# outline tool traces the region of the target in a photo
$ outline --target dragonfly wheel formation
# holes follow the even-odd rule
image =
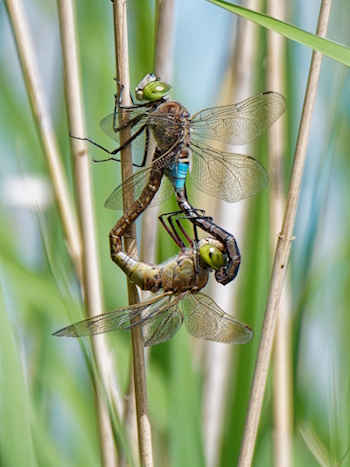
[[[191,159],[192,165],[191,177],[193,182],[199,189],[229,202],[235,202],[253,195],[266,187],[269,178],[262,165],[252,157],[238,154],[219,151],[199,141],[198,138],[212,139],[235,145],[245,144],[255,139],[273,124],[285,111],[285,99],[280,94],[272,92],[263,93],[237,104],[202,110],[191,117],[186,108],[177,102],[166,100],[172,88],[150,73],[140,83],[136,89],[136,97],[147,102],[126,107],[121,104],[121,97],[116,96],[115,112],[102,120],[100,125],[104,132],[119,144],[113,152],[92,141],[88,140],[111,155],[107,160],[118,160],[114,156],[127,145],[137,148],[143,148],[143,160],[140,169],[112,192],[104,206],[111,209],[124,209],[124,214],[110,231],[110,247],[112,259],[141,287],[154,291],[162,286],[169,296],[160,307],[170,321],[175,320],[180,326],[184,318],[187,326],[186,313],[178,311],[178,304],[187,296],[192,296],[205,285],[200,276],[212,266],[204,261],[201,254],[200,265],[194,262],[196,247],[186,250],[180,243],[181,251],[175,262],[169,262],[169,266],[152,266],[151,270],[156,271],[155,275],[146,279],[145,263],[135,261],[123,252],[121,239],[129,227],[149,205],[157,205],[169,197],[175,190],[178,206],[192,223],[214,237],[205,241],[210,244],[216,241],[225,258],[216,269],[215,275],[218,282],[226,285],[236,277],[240,262],[240,255],[234,236],[215,224],[212,219],[204,216],[188,202],[185,183]],[[78,326],[78,335],[89,335],[117,328],[129,328],[134,325],[128,319],[132,309],[138,317],[139,310],[148,310],[139,322],[143,332],[145,345],[151,345],[168,340],[175,332],[162,331],[163,338],[152,324],[151,331],[145,331],[153,315],[160,316],[164,328],[163,314],[155,311],[154,304],[160,305],[159,299],[155,298],[151,302],[113,312],[110,319],[114,324],[114,316],[126,316],[109,329],[109,325],[94,324],[110,320],[102,317],[84,321],[92,324]],[[182,262],[182,254],[185,259],[184,264],[190,265],[186,275],[189,289],[176,289],[172,283],[169,290],[163,279],[163,271],[173,270],[171,277],[182,277],[175,270]],[[144,167],[151,134],[155,138],[156,146],[151,165]],[[189,324],[191,334],[208,339],[230,342],[224,338],[220,340],[213,332],[199,336]],[[215,318],[217,311],[210,298],[206,296],[207,304],[203,309],[211,309]],[[130,135],[126,142],[120,145],[120,134],[121,130],[128,130]],[[205,318],[207,312],[201,311],[193,318],[197,328],[200,314]],[[119,115],[123,116],[124,124],[117,126]],[[67,327],[71,330],[56,335],[71,335],[73,327]],[[199,244],[198,248],[201,253],[204,246]],[[151,337],[152,332],[156,332],[156,337]],[[176,302],[175,297],[183,297]],[[171,329],[179,328],[169,325]]]

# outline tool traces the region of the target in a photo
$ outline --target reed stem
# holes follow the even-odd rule
[[[77,139],[71,139],[74,165],[79,221],[82,234],[83,250],[83,284],[85,307],[89,317],[100,314],[104,311],[100,281],[101,276],[95,237],[96,225],[93,209],[93,199],[90,168],[90,160],[86,143]],[[60,30],[65,82],[65,91],[69,125],[70,131],[75,135],[85,135],[85,123],[79,72],[75,22],[73,6],[71,0],[59,0],[58,4],[60,24]],[[104,393],[96,383],[95,400],[100,440],[102,465],[112,467],[116,466],[116,457],[113,433],[105,394],[110,394],[113,400],[113,405],[119,414],[121,413],[120,392],[117,385],[110,354],[107,347],[105,335],[91,337],[92,349],[97,371],[106,389]]]
[[[274,465],[288,467],[293,466],[292,453],[293,407],[292,386],[292,356],[291,289],[290,280],[287,280],[282,291],[277,319],[273,358],[273,389],[274,423],[273,437],[274,449]],[[283,176],[283,156],[286,150],[285,137],[286,130],[285,119],[280,119],[271,129],[268,134],[268,145],[270,180],[270,237],[271,251],[275,250],[278,230],[283,220],[283,212],[285,204]],[[285,95],[286,85],[285,67],[286,63],[286,54],[285,39],[272,31],[268,31],[268,47],[267,88]],[[285,22],[286,10],[286,2],[279,0],[268,0],[268,14],[273,17]]]
[[[34,47],[28,23],[23,5],[20,0],[6,0],[5,2],[14,36],[27,93],[38,135],[46,160],[52,182],[55,199],[62,223],[63,229],[69,252],[73,262],[78,278],[82,280],[82,254],[80,236],[76,218],[66,176],[64,170],[56,139],[54,134],[52,120],[49,114],[43,90]]]
[[[291,244],[293,237],[293,232],[305,161],[313,110],[314,106],[322,59],[322,54],[314,51],[312,57],[297,142],[295,152],[290,184],[283,222],[276,249],[269,294],[266,308],[265,315],[252,384],[248,409],[243,436],[238,464],[239,467],[247,467],[251,465],[252,461],[261,409],[275,332],[277,313],[280,300],[282,287],[289,256]],[[322,0],[317,30],[318,36],[325,37],[327,28],[331,4],[331,0]]]
[[[140,462],[142,466],[147,467],[153,466],[153,460],[151,436],[151,429],[148,411],[148,403],[145,364],[144,346],[140,328],[137,326],[132,329],[133,366],[138,435],[138,439]],[[123,105],[130,105],[128,49],[127,22],[126,8],[127,2],[124,0],[116,0],[113,4],[114,17],[115,37],[116,63],[117,75],[124,87],[123,94]],[[131,148],[127,147],[121,153],[122,175],[122,181],[133,174]],[[137,259],[137,250],[135,225],[132,225],[128,234],[124,238],[124,246],[126,253]],[[133,304],[139,301],[137,290],[135,285],[128,281],[128,288],[129,304]],[[122,132],[120,139],[121,144],[128,135]]]

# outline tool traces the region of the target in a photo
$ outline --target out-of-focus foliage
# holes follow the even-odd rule
[[[53,338],[50,333],[82,316],[82,297],[67,251],[57,210],[52,199],[51,184],[36,133],[4,4],[0,4],[0,146],[0,285],[0,466],[97,466],[99,461],[99,448],[92,388],[83,352],[76,341]],[[293,335],[294,466],[318,465],[300,431],[301,426],[318,447],[322,446],[334,464],[342,458],[349,446],[349,358],[350,246],[349,186],[350,90],[347,67],[324,58],[314,117],[289,269],[291,283]],[[148,365],[148,388],[156,465],[205,465],[203,406],[208,347],[191,339],[183,329],[172,341],[151,349]],[[236,288],[238,299],[230,311],[249,323],[255,331],[254,342],[242,348],[232,347],[233,363],[228,375],[228,386],[217,465],[236,465],[268,289],[273,254],[269,246],[269,220],[268,189],[245,204],[245,234],[237,238],[242,254],[242,264],[238,280],[226,287]],[[173,95],[193,112],[216,104],[232,53],[232,35],[236,33],[237,21],[232,14],[206,2],[181,0],[175,4]],[[115,86],[112,7],[110,3],[89,0],[76,3],[77,20],[84,102],[88,136],[111,149],[114,144],[99,130],[99,121],[113,111]],[[64,105],[63,83],[56,3],[25,2],[39,62],[40,71],[73,194],[74,190],[67,121]],[[120,166],[112,162],[103,164],[91,164],[103,285],[106,309],[114,309],[127,304],[124,276],[109,259],[108,232],[120,214],[103,208],[104,201],[120,181]],[[286,55],[288,143],[284,161],[285,182],[287,187],[311,55],[311,51],[295,43],[287,42]],[[131,89],[153,67],[154,29],[154,2],[128,0]],[[254,466],[272,466],[273,421],[271,384],[269,380],[259,431]],[[288,22],[308,31],[315,31],[319,1],[288,1]],[[129,334],[120,330],[109,337],[117,374],[123,391],[127,383],[129,360]],[[346,0],[334,3],[328,37],[343,44],[350,44],[348,22],[349,6]],[[254,72],[256,93],[265,90],[266,32],[261,29]],[[163,231],[159,236],[158,261],[163,260],[177,251]],[[267,164],[266,141],[263,136],[251,150],[263,164]],[[196,205],[215,217],[197,192]],[[90,147],[90,153],[97,158],[104,157],[96,147]],[[31,177],[30,189],[23,192],[27,177]],[[171,203],[161,207],[164,213],[175,207]]]

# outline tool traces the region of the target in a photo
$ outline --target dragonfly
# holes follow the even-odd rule
[[[121,250],[117,255],[119,265],[130,279],[142,289],[151,291],[155,294],[152,298],[140,303],[95,316],[70,325],[54,333],[55,336],[82,337],[100,334],[120,329],[130,329],[139,326],[145,347],[169,341],[176,333],[184,322],[188,333],[195,337],[216,342],[240,344],[247,344],[253,338],[253,331],[248,325],[226,313],[209,297],[199,291],[206,285],[211,270],[221,267],[226,260],[225,250],[223,245],[211,236],[199,241],[196,235],[190,246],[186,248],[180,237],[175,233],[176,242],[181,245],[180,254],[160,265],[154,265],[136,260]]]
[[[152,73],[147,75],[136,88],[136,98],[147,102],[126,107],[121,104],[121,95],[116,97],[115,112],[101,121],[100,125],[103,131],[119,145],[113,152],[89,139],[84,138],[113,156],[103,160],[118,160],[114,156],[129,144],[135,148],[144,148],[144,155],[140,169],[115,189],[105,203],[105,207],[111,209],[125,209],[124,214],[110,232],[111,255],[113,259],[115,244],[114,239],[151,204],[156,206],[172,195],[175,190],[179,207],[189,216],[193,217],[194,223],[224,243],[230,260],[222,270],[215,273],[218,282],[225,284],[233,280],[237,273],[240,263],[240,254],[234,236],[218,226],[210,219],[202,219],[189,202],[186,194],[185,181],[191,164],[191,180],[198,189],[229,202],[235,202],[253,195],[265,188],[268,182],[267,172],[257,160],[250,156],[220,151],[200,141],[201,138],[212,139],[234,145],[242,145],[251,142],[269,128],[284,112],[286,105],[284,97],[276,92],[265,92],[249,98],[237,104],[205,109],[191,116],[186,108],[178,102],[167,100],[172,87],[162,81]],[[144,167],[151,133],[157,145],[150,165]],[[120,135],[122,130],[128,130],[130,135],[126,141],[120,144]],[[124,117],[124,123],[118,126],[119,116]]]

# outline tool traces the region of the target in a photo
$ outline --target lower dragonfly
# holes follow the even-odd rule
[[[223,284],[230,282],[236,276],[240,262],[240,254],[234,237],[208,219],[202,219],[188,201],[185,188],[185,181],[190,163],[192,161],[191,179],[200,190],[230,202],[235,202],[255,194],[265,188],[268,182],[268,176],[262,165],[250,156],[219,151],[196,140],[196,137],[213,139],[235,145],[245,144],[253,140],[269,128],[284,112],[286,105],[284,97],[274,92],[265,92],[234,105],[214,107],[200,111],[191,117],[186,108],[177,102],[166,100],[172,88],[151,73],[140,82],[136,89],[136,98],[147,102],[126,107],[121,104],[121,95],[116,97],[115,112],[103,119],[100,124],[103,131],[120,145],[117,149],[110,151],[89,139],[89,141],[113,156],[129,144],[137,148],[144,148],[144,156],[141,166],[145,164],[150,134],[154,135],[157,145],[151,164],[138,171],[113,191],[104,206],[111,209],[125,209],[124,215],[111,231],[110,236],[112,259],[114,255],[114,237],[120,236],[119,229],[130,224],[151,204],[159,204],[170,196],[175,188],[179,206],[188,216],[192,215],[197,225],[225,244],[229,260],[224,268],[216,273],[217,280]],[[124,143],[120,144],[120,131],[128,129],[131,135]],[[117,127],[118,116],[126,117],[126,121]],[[105,160],[117,160],[114,156]]]
[[[195,337],[222,343],[247,344],[252,338],[254,333],[249,326],[227,314],[209,297],[199,291],[207,284],[210,270],[219,268],[226,260],[224,246],[213,238],[208,238],[198,241],[197,234],[187,249],[176,232],[173,237],[181,247],[181,251],[175,258],[171,259],[160,265],[152,265],[141,261],[137,261],[122,251],[116,255],[119,265],[132,281],[144,290],[149,290],[157,294],[149,300],[83,320],[57,331],[54,336],[82,337],[105,333],[119,329],[131,329],[139,325],[145,347],[166,342],[174,336],[184,321],[188,333]]]

